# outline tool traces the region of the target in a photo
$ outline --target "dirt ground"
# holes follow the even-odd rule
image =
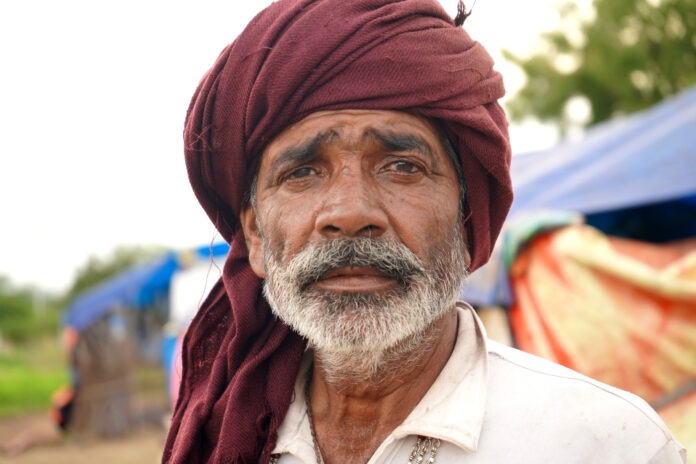
[[[110,439],[64,438],[57,433],[46,414],[37,414],[28,416],[0,420],[0,464],[127,464],[159,464],[166,431],[164,427],[152,424],[145,426],[123,437]],[[28,448],[16,454],[3,449],[3,445],[11,448],[15,446],[21,447],[26,444],[30,444]],[[40,442],[32,445],[32,441]]]

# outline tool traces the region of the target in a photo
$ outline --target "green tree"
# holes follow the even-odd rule
[[[510,100],[507,106],[512,120],[519,121],[530,116],[540,120],[555,123],[563,133],[576,122],[569,113],[569,102],[579,98],[585,101],[590,110],[588,120],[578,122],[582,125],[593,125],[617,115],[629,113],[646,108],[696,83],[696,0],[594,0],[594,18],[584,18],[575,3],[566,2],[559,8],[560,30],[544,34],[540,37],[538,50],[528,58],[522,58],[505,51],[504,56],[523,70],[527,79],[525,86]]]
[[[55,333],[58,326],[58,306],[55,297],[47,294],[38,289],[26,287],[16,287],[6,276],[0,276],[0,339],[8,341],[14,344],[23,344],[33,339],[39,338],[44,335]]]
[[[111,254],[103,258],[95,256],[90,256],[86,262],[77,269],[74,280],[65,297],[66,302],[70,300],[80,293],[100,283],[137,264],[141,263],[164,253],[164,249],[159,247],[121,246],[115,249]]]
[[[31,325],[33,317],[32,302],[31,296],[27,291],[15,289],[7,278],[0,276],[0,334],[4,338],[15,343],[21,343],[26,341],[30,335],[30,330],[28,330]]]

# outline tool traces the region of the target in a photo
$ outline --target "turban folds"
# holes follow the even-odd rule
[[[238,217],[264,147],[284,128],[316,111],[346,109],[401,110],[440,122],[460,160],[467,193],[469,249],[474,270],[487,261],[513,198],[509,176],[510,153],[505,115],[497,101],[504,93],[502,81],[486,51],[449,17],[435,0],[280,0],[259,14],[233,43],[226,47],[199,85],[188,109],[184,133],[186,163],[192,187],[203,207],[231,248],[222,276],[187,331],[183,353],[184,370],[179,398],[162,460],[169,462],[267,462],[289,403],[305,342],[272,315],[261,293],[261,282],[251,271]]]

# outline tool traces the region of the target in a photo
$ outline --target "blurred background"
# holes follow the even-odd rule
[[[218,278],[227,249],[192,195],[183,165],[182,128],[187,105],[199,80],[220,52],[269,1],[126,1],[117,2],[27,0],[0,3],[0,251],[0,462],[158,462],[176,379],[175,353],[178,340],[211,284]],[[509,91],[503,101],[510,118],[516,203],[490,264],[473,275],[462,296],[478,308],[492,336],[636,393],[656,407],[687,448],[696,444],[696,65],[696,0],[536,0],[478,0],[465,3],[472,12],[464,28],[490,51]],[[441,0],[447,12],[456,14],[457,0]]]

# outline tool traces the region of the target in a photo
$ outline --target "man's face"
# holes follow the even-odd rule
[[[256,191],[256,209],[247,208],[241,216],[253,270],[265,280],[265,294],[275,313],[320,349],[344,351],[385,350],[423,331],[454,303],[464,278],[469,260],[460,222],[459,183],[453,163],[445,151],[437,129],[428,121],[405,113],[392,111],[342,110],[315,113],[288,128],[270,142],[262,156]]]

